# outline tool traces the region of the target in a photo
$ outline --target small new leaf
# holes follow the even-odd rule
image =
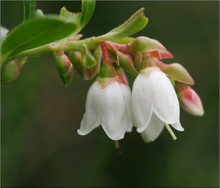
[[[116,40],[133,35],[134,34],[141,30],[146,26],[148,22],[148,18],[144,16],[144,8],[141,8],[131,16],[128,20],[118,27],[112,30],[106,34],[105,34],[101,36],[96,39],[98,41],[111,40],[109,41]]]

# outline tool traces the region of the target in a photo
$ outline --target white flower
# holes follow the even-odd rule
[[[141,133],[145,141],[154,141],[159,135],[162,131],[165,125],[172,134],[172,132],[168,125],[169,124],[177,130],[182,131],[184,130],[180,123],[179,117],[180,115],[180,109],[178,100],[174,89],[170,81],[167,77],[159,68],[155,67],[150,67],[141,71],[135,81],[133,85],[132,98],[132,106],[138,132]]]
[[[123,139],[124,135],[126,131],[131,131],[132,127],[131,117],[132,117],[131,97],[131,93],[130,88],[126,85],[117,81],[113,78],[104,88],[101,86],[99,81],[95,81],[90,88],[88,92],[86,103],[86,111],[84,115],[83,119],[81,123],[80,129],[78,129],[78,134],[83,135],[87,134],[100,125],[101,125],[108,137],[113,140],[118,140]]]

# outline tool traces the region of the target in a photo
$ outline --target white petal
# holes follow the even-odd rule
[[[132,96],[130,88],[126,85],[124,84],[120,84],[121,89],[123,94],[124,99],[127,113],[129,119],[132,124],[135,124],[135,120],[132,108]],[[130,130],[133,128],[131,127],[128,129]]]
[[[151,97],[153,105],[153,109],[156,115],[164,122],[170,124],[176,123],[179,119],[179,107],[179,103],[174,89],[170,81],[167,77],[163,72],[156,69],[154,70],[156,71],[152,71],[149,77],[149,83],[150,83],[148,87],[150,86]]]
[[[174,127],[176,130],[180,131],[184,131],[184,128],[182,127],[180,122],[178,121],[177,123],[173,124],[171,124],[173,128]]]
[[[149,87],[149,83],[147,77],[141,74],[139,74],[137,78],[135,80],[133,85],[132,94],[132,107],[134,115],[136,122],[135,126],[142,128],[140,129],[145,129],[147,126],[150,120],[153,110],[153,108],[151,102]]]
[[[145,130],[141,133],[142,137],[146,142],[150,142],[155,140],[161,133],[164,128],[164,124],[153,112],[152,117],[149,123],[149,124]]]
[[[89,133],[95,128],[99,126],[101,122],[100,119],[101,118],[96,117],[91,114],[89,116],[85,113],[81,122],[80,130],[79,128],[77,131],[78,134],[84,136],[82,135],[87,135]]]
[[[135,124],[135,120],[132,108],[132,98],[130,87],[124,84],[120,84],[120,85],[123,95],[126,107],[127,117],[125,117],[129,120],[128,125],[126,131],[127,132],[132,132],[133,125]]]
[[[100,112],[102,119],[102,126],[107,135],[113,140],[119,140],[123,138],[125,133],[127,129],[131,124],[131,123],[128,117],[126,104],[125,101],[124,97],[123,92],[119,83],[117,82],[113,82],[109,85],[103,91],[103,97],[105,100],[105,104],[102,108]]]
[[[94,82],[92,86],[90,88],[87,95],[86,104],[86,112],[83,117],[80,128],[77,132],[81,135],[85,135],[92,131],[92,130],[100,125],[101,121],[99,110],[99,108],[100,106],[96,104],[101,96],[101,91],[98,83],[96,82]]]

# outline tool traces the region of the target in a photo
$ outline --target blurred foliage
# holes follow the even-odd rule
[[[186,132],[175,132],[178,137],[177,141],[173,141],[166,129],[156,141],[150,144],[145,144],[135,130],[131,133],[126,134],[125,138],[120,143],[122,150],[122,155],[117,155],[112,141],[107,137],[102,129],[98,128],[88,135],[84,137],[77,135],[76,131],[79,127],[83,115],[86,96],[87,91],[92,82],[84,82],[76,72],[73,82],[70,87],[65,88],[60,79],[53,58],[49,55],[31,59],[25,64],[20,76],[16,81],[1,88],[1,118],[1,131],[2,187],[97,187],[217,187],[219,183],[218,177],[219,167],[219,78],[219,2],[215,1],[155,2],[142,1],[138,2],[114,1],[110,2],[98,1],[94,15],[89,23],[83,30],[84,37],[95,36],[103,34],[122,23],[133,13],[142,6],[146,8],[145,13],[149,19],[147,27],[135,36],[144,35],[158,40],[174,54],[174,59],[165,62],[179,62],[188,69],[196,83],[193,88],[197,91],[203,102],[205,113],[204,117],[194,117],[181,110],[181,120]],[[2,25],[11,29],[23,20],[22,1],[1,1]],[[61,7],[66,5],[69,10],[77,12],[81,7],[80,2],[48,1],[38,1],[36,6],[46,13],[59,13]],[[134,78],[129,77],[131,86]]]

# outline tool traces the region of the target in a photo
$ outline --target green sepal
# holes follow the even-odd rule
[[[97,63],[94,57],[90,51],[84,43],[83,47],[82,56],[82,62],[84,67],[86,68],[90,68],[96,65]]]
[[[116,77],[117,73],[116,75],[116,71],[114,67],[115,66],[113,66],[109,64],[107,64],[103,65],[100,69],[99,74],[99,78],[112,78]]]

